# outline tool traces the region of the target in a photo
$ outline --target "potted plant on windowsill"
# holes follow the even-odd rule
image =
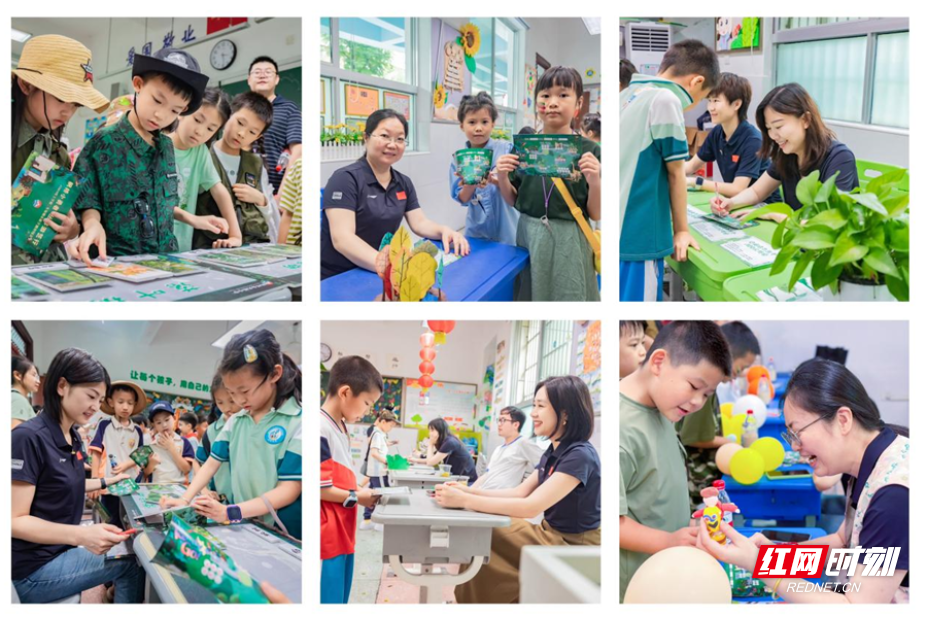
[[[836,188],[837,173],[821,184],[817,170],[797,183],[796,196],[803,206],[795,211],[786,203],[774,203],[755,210],[743,219],[748,221],[768,213],[786,214],[776,229],[771,243],[779,252],[771,268],[771,275],[782,273],[793,260],[797,260],[789,284],[790,292],[810,265],[812,287],[835,300],[861,301],[909,300],[909,248],[908,193],[897,189],[907,171],[902,169],[886,173],[870,181],[863,192],[858,188],[848,193]]]

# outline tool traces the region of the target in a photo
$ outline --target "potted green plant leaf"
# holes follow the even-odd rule
[[[908,215],[909,193],[897,189],[907,170],[899,170],[886,173],[870,181],[864,189],[844,192],[836,188],[837,173],[821,184],[817,170],[797,183],[796,195],[803,207],[793,211],[787,203],[774,203],[755,210],[743,218],[746,222],[771,212],[786,215],[775,231],[771,243],[779,252],[771,268],[772,276],[783,272],[792,261],[797,261],[788,286],[791,291],[810,265],[812,287],[839,300],[892,300],[907,301],[909,297],[909,226]]]

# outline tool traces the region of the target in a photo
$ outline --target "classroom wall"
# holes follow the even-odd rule
[[[210,385],[223,351],[210,345],[239,322],[207,321],[144,322],[97,322],[24,321],[35,343],[35,361],[41,372],[45,373],[54,357],[62,348],[75,347],[89,351],[105,366],[113,380],[129,380],[131,369],[172,377],[179,385],[179,378]],[[286,353],[301,364],[301,327],[293,331],[292,322],[274,322],[261,325],[272,331]],[[173,394],[208,398],[209,394],[175,386],[165,387],[139,382],[142,387],[151,391],[160,389]]]
[[[174,22],[175,46],[180,47],[195,57],[204,73],[210,76],[210,87],[246,79],[250,62],[258,55],[269,55],[276,60],[281,71],[301,65],[302,38],[300,18],[274,18],[251,24],[245,28],[182,46],[180,39],[187,22],[198,21],[205,25],[205,20],[178,18]],[[169,31],[171,19],[115,18],[111,20],[93,19],[101,24],[94,35],[76,37],[92,51],[95,88],[111,99],[114,84],[119,86],[116,91],[119,96],[132,92],[130,67],[126,66],[127,51],[134,45],[138,53],[146,41],[153,41],[155,51],[162,46],[160,31]],[[220,72],[211,68],[208,55],[220,39],[231,39],[237,45],[237,55],[233,65]],[[65,134],[72,149],[84,145],[85,120],[98,115],[92,110],[80,108],[68,124]],[[20,20],[14,17],[13,26],[22,23],[25,30],[34,34],[69,34],[68,30],[54,27],[58,19],[45,20],[37,19]],[[196,33],[199,40],[207,36],[204,28]]]
[[[910,392],[909,369],[909,334],[908,323],[903,321],[792,321],[788,322],[746,321],[759,339],[765,361],[772,355],[777,371],[792,371],[802,362],[814,357],[816,345],[845,348],[849,350],[847,366],[861,381],[879,408],[885,421],[910,426],[908,397]]]
[[[457,124],[442,122],[432,122],[428,125],[427,152],[408,152],[395,167],[399,171],[410,176],[414,182],[419,200],[426,215],[432,220],[459,230],[465,227],[467,210],[450,198],[449,179],[449,168],[453,153],[463,147],[465,139]],[[518,101],[523,97],[524,63],[533,63],[537,52],[553,64],[563,64],[573,66],[582,73],[589,68],[594,68],[599,75],[601,69],[600,36],[589,36],[580,18],[527,18],[528,29],[525,35],[524,62],[515,67],[515,79],[519,86]],[[323,188],[334,172],[350,163],[349,161],[327,161],[321,163],[320,187]],[[425,50],[420,56],[420,60],[430,66],[431,37],[422,36],[419,41],[420,49]],[[444,18],[445,22],[459,27],[468,22],[470,18]],[[519,112],[516,122],[516,130],[525,124],[523,116]],[[430,89],[419,88],[419,96],[430,97]]]
[[[910,165],[910,142],[908,132],[869,126],[846,123],[830,122],[829,127],[837,134],[837,138],[848,146],[858,159],[885,163],[905,167]],[[747,115],[751,123],[756,124],[755,111],[763,98],[775,85],[772,38],[773,34],[772,19],[764,19],[762,27],[761,41],[762,49],[757,52],[750,52],[719,54],[719,61],[722,71],[735,73],[748,79],[753,89],[753,99]],[[674,29],[672,42],[693,38],[713,47],[714,43],[714,18],[665,18],[669,21],[687,23],[687,27]],[[707,104],[703,101],[684,114],[687,126],[695,126],[697,118],[707,110]]]

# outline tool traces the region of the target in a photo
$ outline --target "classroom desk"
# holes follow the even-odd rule
[[[453,481],[469,483],[469,477],[456,475],[446,476],[442,476],[433,468],[429,467],[429,470],[392,470],[388,472],[388,477],[390,486],[405,486],[415,489],[434,489],[435,485]]]
[[[723,248],[718,243],[710,241],[694,230],[693,234],[701,247],[701,251],[688,250],[688,261],[678,262],[667,256],[666,262],[704,301],[720,301],[727,300],[724,296],[723,286],[726,280],[732,277],[755,271],[769,270],[769,266],[754,267],[750,266]],[[776,223],[769,221],[760,221],[758,226],[743,230],[745,234],[770,242],[776,227]],[[687,192],[688,202],[695,208],[706,213],[710,212],[710,201],[715,195],[707,192]],[[757,289],[765,289],[768,285]]]
[[[442,288],[449,301],[491,301],[506,302],[513,301],[515,277],[528,266],[528,251],[522,248],[480,239],[467,237],[471,250],[470,254],[456,261],[445,268]],[[346,272],[321,281],[321,301],[371,301],[383,292],[383,283],[376,273],[359,268]]]
[[[765,527],[759,528],[749,527],[737,528],[740,533],[748,538],[757,532],[776,531],[781,532],[802,533],[809,534],[811,540],[819,538],[827,535],[826,531],[820,528],[802,528],[780,527]],[[733,599],[733,604],[761,604],[780,603],[783,601],[774,601],[771,596],[759,597],[735,597]],[[820,578],[805,580],[814,583],[824,583],[828,577],[822,574]]]
[[[727,474],[723,478],[730,500],[739,507],[741,513],[735,516],[735,521],[752,520],[804,521],[808,527],[812,527],[821,514],[821,494],[814,486],[812,478],[792,478],[780,480],[771,480],[766,476],[753,485],[741,485]],[[812,468],[804,463],[792,466],[782,466],[780,470],[804,469],[811,473]]]
[[[48,295],[19,299],[19,301],[30,301],[127,302],[288,301],[301,296],[302,259],[298,258],[286,260],[251,269],[242,269],[203,263],[199,258],[208,253],[222,250],[208,250],[179,253],[178,256],[194,261],[207,270],[195,274],[163,278],[141,283],[134,283],[112,279],[105,285],[84,290],[71,292],[57,292],[36,284],[29,284],[47,291]],[[51,270],[59,268],[61,263],[18,266],[11,269],[14,276],[40,270]]]
[[[420,601],[424,603],[442,603],[442,587],[459,585],[473,578],[490,556],[492,531],[496,527],[505,527],[511,524],[510,517],[440,507],[426,490],[414,490],[408,495],[392,495],[383,497],[374,510],[371,521],[383,525],[383,558],[401,580],[420,587]],[[435,573],[433,567],[438,564],[463,564],[459,574]],[[421,573],[408,572],[403,563],[417,563],[421,565]]]
[[[776,275],[771,275],[767,267],[730,277],[725,280],[722,285],[723,300],[738,302],[760,302],[759,292],[775,287],[787,291],[793,273],[797,263],[793,261],[786,267],[784,271]],[[809,284],[812,266],[809,265],[803,276]],[[822,301],[813,301],[809,300],[803,302],[823,302]]]
[[[302,583],[301,542],[286,538],[259,522],[250,521],[233,526],[211,525],[208,530],[221,541],[235,561],[257,581],[269,581],[295,603],[301,602]],[[216,597],[200,585],[183,576],[177,576],[164,567],[152,561],[164,538],[159,524],[163,521],[160,515],[151,515],[160,511],[158,506],[145,504],[148,485],[142,484],[139,493],[120,497],[121,513],[126,528],[135,527],[143,530],[131,539],[131,547],[147,576],[146,602],[183,603],[218,603]],[[186,487],[176,483],[177,490],[182,492]]]
[[[544,604],[584,603],[593,604],[600,604],[601,592],[601,546],[544,546],[536,545],[522,547],[519,574],[519,598],[521,603]]]

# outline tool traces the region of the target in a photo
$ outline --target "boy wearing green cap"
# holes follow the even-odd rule
[[[132,79],[135,95],[132,109],[116,124],[100,129],[86,144],[75,164],[74,171],[85,179],[75,206],[83,228],[78,244],[79,257],[90,266],[92,259],[91,248],[95,246],[100,257],[172,252],[179,248],[173,230],[175,219],[197,228],[219,233],[229,231],[225,219],[213,216],[195,216],[179,208],[178,178],[172,141],[160,132],[172,126],[179,116],[191,114],[199,108],[208,80],[200,71],[197,61],[188,53],[166,47],[151,56],[136,55],[133,62]]]

